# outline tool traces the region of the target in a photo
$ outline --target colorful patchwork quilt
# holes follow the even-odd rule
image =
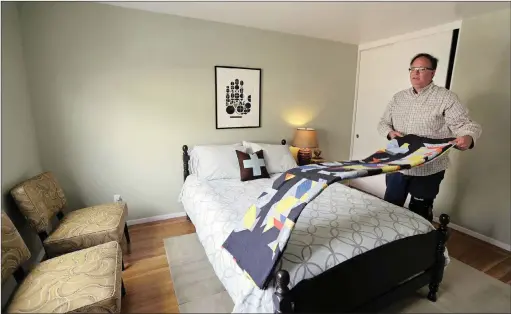
[[[242,220],[225,241],[222,247],[228,251],[245,274],[255,285],[265,290],[272,278],[273,271],[285,248],[295,224],[305,206],[321,193],[328,186],[339,181],[393,172],[420,166],[432,160],[445,153],[454,146],[453,139],[432,139],[411,135],[390,140],[386,146],[370,156],[362,160],[357,160],[307,165],[291,169],[276,179],[271,187],[262,192],[255,203],[248,209]]]

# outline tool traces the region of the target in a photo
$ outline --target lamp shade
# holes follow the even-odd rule
[[[296,147],[303,148],[314,148],[318,147],[318,144],[316,130],[312,128],[298,128],[295,133],[295,134],[292,145]]]

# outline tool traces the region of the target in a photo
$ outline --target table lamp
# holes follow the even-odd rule
[[[319,146],[318,145],[316,130],[312,128],[298,128],[296,129],[292,145],[301,149],[298,152],[298,161],[299,165],[305,165],[310,163],[312,156],[312,152],[311,148],[315,148]]]

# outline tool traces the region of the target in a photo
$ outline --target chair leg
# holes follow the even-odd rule
[[[124,297],[126,295],[126,291],[123,280],[121,278],[121,296]]]
[[[127,224],[126,222],[124,228],[124,233],[128,244],[130,244],[130,238]]]
[[[124,259],[123,261],[122,259],[122,271],[126,270],[125,269]]]
[[[14,277],[17,283],[19,284],[25,279],[26,275],[26,274],[22,267],[21,266],[17,268],[13,274]]]

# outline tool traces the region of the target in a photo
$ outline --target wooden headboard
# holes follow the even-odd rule
[[[183,145],[182,150],[183,150],[183,154],[182,158],[183,162],[183,180],[185,181],[187,177],[188,177],[190,173],[189,168],[189,163],[190,157],[188,153],[188,147],[187,145]],[[287,143],[285,139],[282,139],[281,142],[282,145],[286,145],[286,143]]]

